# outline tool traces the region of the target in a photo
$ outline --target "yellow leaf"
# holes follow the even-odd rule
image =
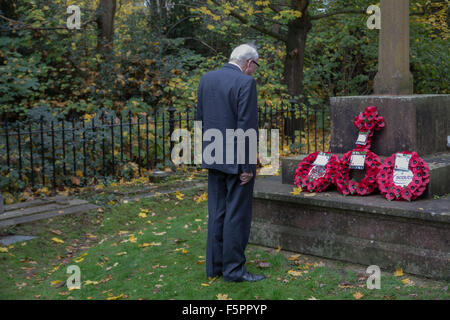
[[[208,199],[207,193],[204,193],[198,197],[194,197],[194,199],[197,204],[201,202],[207,201]]]
[[[411,281],[410,280],[409,278],[406,278],[401,280],[403,284],[407,284]]]
[[[0,247],[0,253],[8,253],[8,248],[2,247]]]
[[[116,300],[120,299],[125,295],[121,294],[118,296],[108,297],[107,300]]]
[[[294,195],[298,195],[302,192],[302,188],[300,187],[296,188],[293,188],[293,191],[291,192],[290,193]]]
[[[84,285],[96,285],[100,283],[97,281],[86,280],[84,283]]]
[[[141,218],[146,218],[147,216],[148,215],[144,212],[140,212],[138,216]]]
[[[288,260],[293,261],[298,260],[298,259],[300,256],[300,254],[295,254],[297,255],[293,255],[288,258]]]
[[[185,195],[180,192],[178,190],[175,194],[177,199],[179,200],[183,200],[184,196]]]
[[[121,252],[119,253],[115,254],[118,256],[127,255],[127,252]]]
[[[219,300],[232,300],[232,298],[230,298],[229,299],[228,294],[222,294],[220,293],[216,295],[218,301]]]
[[[64,243],[64,241],[58,238],[54,237],[51,239],[51,240],[57,243],[61,243],[60,244]]]
[[[139,245],[139,247],[145,247],[143,248],[147,247],[156,246],[161,246],[161,242],[155,243],[156,242],[153,242],[149,243],[144,243]]]
[[[295,277],[301,276],[305,273],[307,273],[307,271],[296,271],[291,269],[291,270],[288,271],[288,275],[289,274]]]
[[[354,298],[358,300],[362,298],[363,297],[365,296],[361,293],[359,292],[357,292],[353,295],[354,297]]]
[[[282,247],[278,245],[276,252],[280,252],[282,248]]]
[[[403,270],[401,269],[396,269],[396,272],[395,270],[394,276],[399,277],[404,276]]]
[[[210,285],[209,283],[203,283],[200,285],[207,287],[211,286]]]
[[[62,280],[55,280],[57,281],[53,281],[52,280],[51,285],[56,285],[62,282],[60,281]]]

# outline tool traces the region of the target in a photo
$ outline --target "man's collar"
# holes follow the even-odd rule
[[[237,64],[234,62],[230,62],[228,63],[236,66],[240,69],[241,72],[243,72],[242,68]]]

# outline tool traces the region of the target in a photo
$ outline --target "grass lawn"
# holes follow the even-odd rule
[[[230,298],[234,300],[247,299],[448,299],[448,283],[428,280],[407,275],[395,276],[392,271],[382,270],[381,289],[367,290],[366,281],[369,275],[365,273],[366,266],[359,266],[250,245],[247,250],[247,268],[253,273],[263,273],[269,278],[255,283],[227,283],[222,278],[207,279],[205,273],[205,252],[207,229],[207,201],[196,202],[205,191],[204,187],[176,193],[113,203],[106,195],[98,200],[104,211],[74,216],[65,216],[15,227],[7,230],[18,234],[39,236],[37,239],[2,248],[0,254],[0,299],[207,299]],[[77,265],[81,272],[81,289],[68,290],[66,283],[69,275],[66,268],[71,265]]]

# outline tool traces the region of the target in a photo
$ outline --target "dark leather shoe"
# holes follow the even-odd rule
[[[250,282],[254,282],[262,280],[266,278],[264,275],[259,275],[253,274],[249,272],[246,272],[242,277],[234,280],[229,280],[225,279],[226,281],[241,282],[245,281]]]

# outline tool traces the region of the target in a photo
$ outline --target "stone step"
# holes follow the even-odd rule
[[[422,159],[428,163],[430,171],[430,181],[424,193],[420,198],[430,198],[436,195],[441,196],[450,193],[450,152],[443,153],[440,153],[423,156]],[[281,162],[282,170],[282,183],[287,184],[294,185],[294,177],[298,164],[308,155],[300,155],[298,156],[294,156],[282,158]],[[382,162],[387,158],[380,155],[380,159]],[[342,154],[335,154],[341,159]]]
[[[71,203],[74,205],[66,207],[54,209],[44,210],[36,210],[33,214],[23,215],[11,215],[5,218],[0,219],[0,228],[7,227],[13,225],[35,221],[64,215],[81,213],[85,213],[91,210],[95,210],[99,207],[82,200],[74,201],[78,199],[76,199]]]
[[[78,199],[71,199],[63,204],[50,201],[45,204],[38,206],[23,206],[22,208],[13,210],[9,210],[10,208],[2,214],[0,216],[0,221],[12,218],[25,216],[32,215],[54,210],[59,211],[63,211],[67,208],[89,203],[87,201]]]
[[[450,196],[442,197],[437,200],[427,199],[418,200],[413,202],[387,201],[380,194],[362,197],[342,196],[336,191],[313,194],[307,193],[292,196],[293,185],[282,184],[281,177],[268,177],[257,180],[255,185],[253,215],[250,237],[250,243],[276,248],[280,246],[286,250],[366,265],[374,264],[387,269],[394,269],[399,266],[406,272],[438,279],[450,280],[450,271],[448,267],[450,259]]]

